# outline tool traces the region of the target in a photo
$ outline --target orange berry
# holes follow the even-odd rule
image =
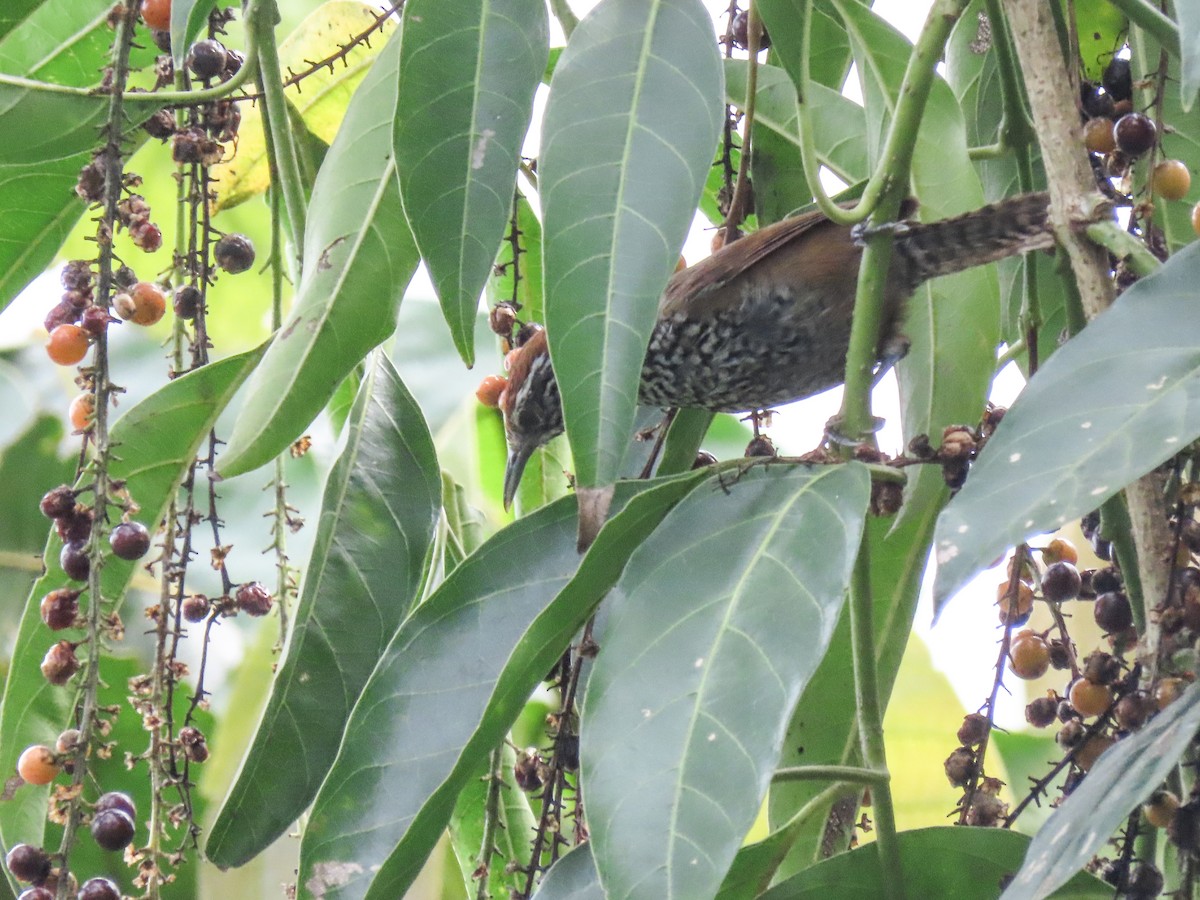
[[[1197,203],[1193,208],[1191,215],[1191,222],[1193,229],[1196,234],[1200,235],[1200,203]]]
[[[1058,562],[1067,562],[1073,565],[1078,565],[1078,551],[1072,542],[1064,538],[1055,538],[1042,549],[1042,561],[1048,565]]]
[[[1182,679],[1169,677],[1160,680],[1153,690],[1153,696],[1158,709],[1163,710],[1177,699],[1184,689],[1185,685]]]
[[[1015,598],[1009,591],[1009,583],[1007,580],[997,585],[997,601],[1000,611],[1000,620],[1002,624],[1022,624],[1031,613],[1034,599],[1032,588],[1023,581],[1018,582]]]
[[[1050,664],[1050,648],[1044,638],[1032,631],[1023,631],[1014,637],[1009,652],[1010,659],[1009,666],[1013,673],[1024,680],[1033,680],[1045,674]]]
[[[1152,192],[1167,200],[1172,201],[1182,199],[1189,191],[1191,184],[1191,176],[1187,167],[1183,162],[1173,159],[1168,159],[1158,163],[1152,171],[1150,178],[1150,187]]]
[[[1111,119],[1101,117],[1088,120],[1084,127],[1084,142],[1087,149],[1091,152],[1102,154],[1109,154],[1117,147],[1113,134],[1113,123]]]
[[[687,262],[684,256],[680,255],[674,270],[677,273],[687,268]]]
[[[1107,711],[1113,702],[1112,689],[1105,685],[1096,684],[1084,678],[1079,678],[1071,687],[1069,694],[1069,700],[1071,704],[1080,715],[1086,718],[1100,715]]]
[[[141,7],[141,16],[147,27],[160,31],[166,31],[170,29],[171,0],[142,0]]]
[[[517,347],[507,352],[503,361],[503,367],[505,371],[510,371],[515,362],[521,354],[521,348]]]
[[[89,345],[87,332],[80,325],[70,324],[62,324],[54,328],[50,333],[46,346],[47,354],[54,363],[65,366],[74,365],[80,362],[86,355]]]
[[[162,319],[166,308],[166,299],[164,293],[155,285],[145,282],[139,282],[130,290],[130,295],[133,301],[133,313],[129,320],[139,325],[148,326],[155,324]]]
[[[17,772],[25,782],[35,785],[44,785],[49,783],[61,772],[61,767],[57,764],[54,754],[48,747],[41,745],[31,745],[22,752],[17,763]]]
[[[481,382],[476,392],[477,399],[482,405],[492,408],[498,408],[500,395],[507,386],[507,379],[499,375],[487,375]]]
[[[76,431],[84,431],[90,426],[95,414],[95,403],[94,396],[90,393],[82,393],[72,400],[69,409],[69,419],[71,424]]]
[[[1170,791],[1161,790],[1155,792],[1142,807],[1143,814],[1148,823],[1156,828],[1166,828],[1170,823],[1176,811],[1181,805],[1178,797]]]

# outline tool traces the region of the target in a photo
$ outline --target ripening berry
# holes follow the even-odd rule
[[[81,887],[77,896],[77,900],[120,900],[121,895],[117,886],[107,878],[99,877],[94,877],[85,882]]]
[[[186,726],[180,729],[178,736],[179,743],[186,758],[193,763],[202,763],[207,760],[209,753],[205,737],[201,731],[193,726]]]
[[[44,849],[26,844],[20,843],[13,846],[6,856],[6,865],[11,875],[19,881],[29,883],[41,883],[49,876],[51,868],[51,859],[49,855]]]
[[[214,258],[218,266],[229,274],[238,274],[251,268],[255,260],[255,249],[250,239],[241,234],[231,233],[223,236],[216,244],[213,249]]]
[[[1064,538],[1054,538],[1042,550],[1042,560],[1048,566],[1060,561],[1069,563],[1073,565],[1078,565],[1078,551],[1072,542]]]
[[[1010,669],[1018,677],[1028,681],[1039,678],[1048,670],[1050,663],[1049,645],[1043,637],[1031,631],[1025,631],[1015,637],[1010,647]]]
[[[1091,119],[1083,126],[1084,144],[1089,152],[1106,155],[1116,150],[1116,144],[1113,133],[1113,121],[1108,118],[1100,117]]]
[[[1147,801],[1142,806],[1143,815],[1149,824],[1156,828],[1167,828],[1181,804],[1178,797],[1170,791],[1160,790],[1153,793]]]
[[[147,282],[138,282],[131,290],[128,296],[132,299],[132,313],[127,317],[118,309],[118,314],[138,325],[149,326],[155,324],[160,321],[165,313],[166,303],[164,294],[157,286]]]
[[[1106,685],[1111,685],[1117,681],[1121,674],[1121,663],[1117,658],[1100,650],[1095,650],[1084,661],[1082,675],[1089,681],[1095,684]]]
[[[1086,718],[1101,715],[1107,711],[1111,705],[1113,700],[1112,690],[1108,686],[1096,684],[1084,678],[1080,678],[1070,687],[1069,698],[1071,704],[1079,714]]]
[[[263,616],[270,612],[273,602],[273,597],[264,585],[259,582],[250,582],[240,586],[235,595],[235,603],[239,609],[251,616]]]
[[[50,332],[45,348],[48,356],[57,365],[68,366],[77,364],[86,356],[89,345],[89,334],[84,328],[74,324],[60,324]]]
[[[1031,615],[1034,598],[1032,588],[1022,580],[1017,583],[1015,603],[1013,595],[1009,590],[1010,584],[1007,580],[997,585],[997,603],[999,607],[1001,624],[1012,625],[1019,625],[1024,623]]]
[[[966,747],[959,747],[952,752],[944,762],[944,771],[952,787],[961,787],[968,783],[977,772],[977,764],[974,752]]]
[[[61,588],[49,592],[43,599],[40,606],[41,617],[46,625],[53,631],[57,631],[73,627],[79,612],[78,599],[81,591]]]
[[[1153,147],[1157,139],[1157,129],[1153,121],[1142,113],[1132,112],[1121,117],[1113,127],[1113,138],[1118,148],[1124,153],[1132,157],[1139,156]]]
[[[1129,59],[1114,56],[1104,70],[1101,82],[1107,94],[1111,96],[1114,102],[1127,101],[1132,98],[1132,79],[1131,64]]]
[[[49,783],[58,775],[61,770],[51,750],[43,745],[32,745],[24,750],[17,761],[17,772],[25,782],[35,785],[44,785]]]
[[[200,310],[203,297],[200,290],[192,285],[185,285],[175,291],[173,299],[173,308],[176,316],[182,319],[189,320],[194,319]]]
[[[1191,222],[1194,232],[1198,235],[1200,235],[1200,203],[1197,203],[1193,208],[1191,215]]]
[[[76,495],[71,486],[64,484],[51,490],[44,495],[40,502],[40,509],[43,515],[51,519],[57,519],[73,512],[75,507],[75,501]]]
[[[1133,731],[1142,727],[1155,709],[1154,701],[1147,695],[1140,692],[1133,692],[1119,699],[1114,709],[1114,713],[1117,724],[1122,730]]]
[[[63,640],[57,642],[49,648],[41,664],[41,672],[49,683],[58,686],[65,685],[80,669],[81,665],[75,651],[75,645],[68,641]]]
[[[1042,591],[1046,600],[1058,603],[1074,599],[1079,596],[1082,580],[1077,568],[1069,562],[1061,561],[1051,564],[1047,569],[1042,580]]]
[[[139,559],[147,553],[150,547],[151,537],[145,526],[135,520],[118,524],[110,534],[110,544],[114,554],[119,558],[130,561]]]
[[[543,764],[536,748],[529,748],[518,756],[513,768],[514,779],[519,789],[527,793],[535,791],[541,788],[544,782],[541,773]]]
[[[1153,695],[1156,706],[1159,710],[1163,710],[1180,696],[1186,686],[1182,679],[1169,677],[1160,680],[1154,687]]]
[[[76,432],[82,432],[90,427],[95,414],[95,400],[93,395],[89,392],[80,394],[72,400],[69,409],[69,420]]]
[[[501,375],[486,375],[475,390],[475,397],[480,403],[493,409],[498,409],[500,405],[500,395],[508,385],[508,379]]]
[[[1076,752],[1073,758],[1076,765],[1085,772],[1089,771],[1103,752],[1115,744],[1115,740],[1110,736],[1102,734],[1095,734],[1084,743]]]
[[[58,754],[73,754],[77,747],[81,734],[77,729],[71,728],[63,731],[56,740],[55,749]]]
[[[1186,165],[1178,159],[1168,159],[1158,163],[1152,171],[1150,178],[1150,187],[1152,192],[1169,201],[1180,200],[1188,193],[1191,185],[1191,175]]]
[[[171,0],[142,0],[140,13],[143,20],[148,27],[157,31],[168,31],[170,27]]]
[[[226,50],[220,42],[212,39],[205,39],[197,42],[191,47],[187,57],[186,63],[188,67],[198,78],[206,80],[218,77],[223,73],[228,61]]]
[[[91,833],[97,844],[104,850],[113,851],[122,850],[132,842],[135,831],[134,819],[121,809],[108,809],[95,814],[91,824]]]

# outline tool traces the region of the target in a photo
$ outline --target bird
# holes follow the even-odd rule
[[[722,247],[709,257],[672,275],[663,293],[642,367],[638,399],[643,406],[730,412],[757,410],[813,396],[843,382],[863,241],[863,230],[834,222],[818,209],[770,224]],[[956,217],[926,223],[904,220],[883,227],[893,230],[894,244],[885,288],[883,329],[877,344],[877,361],[885,365],[898,359],[908,347],[902,329],[906,302],[925,281],[1023,253],[1055,246],[1046,193],[1028,193],[1011,197]],[[531,335],[510,356],[507,384],[499,399],[509,451],[504,482],[504,504],[510,506],[531,453],[564,430],[561,404],[545,330],[526,329]]]

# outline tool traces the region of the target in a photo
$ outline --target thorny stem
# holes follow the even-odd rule
[[[762,33],[762,24],[756,7],[751,2],[748,13],[747,43],[749,52],[746,95],[742,119],[743,137],[736,182],[724,225],[725,243],[731,243],[738,237],[740,224],[746,217],[750,191],[749,167],[758,78],[758,58]]]
[[[480,852],[478,871],[482,873],[476,893],[476,900],[489,900],[489,876],[492,856],[496,851],[495,843],[497,828],[500,816],[500,800],[503,783],[502,765],[503,745],[494,749],[489,756],[488,775],[488,787],[484,810],[484,829]]]
[[[94,419],[89,433],[93,448],[93,497],[94,523],[88,546],[90,568],[87,583],[88,594],[87,637],[88,652],[81,681],[82,704],[78,728],[80,736],[75,752],[69,805],[59,850],[63,875],[58,881],[57,900],[67,900],[69,884],[69,858],[83,814],[82,786],[87,776],[89,751],[96,736],[102,636],[102,569],[104,560],[102,541],[112,486],[109,470],[112,454],[108,426],[108,412],[114,388],[109,379],[107,335],[103,332],[96,339],[93,360],[93,381]],[[101,154],[105,165],[104,206],[97,231],[98,257],[97,303],[103,308],[109,308],[113,291],[113,259],[112,238],[123,188],[122,127],[124,121],[123,98],[137,9],[133,0],[127,0],[114,37],[112,68],[113,91],[110,96]]]

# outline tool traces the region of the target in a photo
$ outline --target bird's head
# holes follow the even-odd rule
[[[532,453],[564,430],[560,398],[550,359],[545,332],[539,330],[514,352],[510,361],[507,385],[500,399],[509,451],[504,482],[504,502],[506,509],[511,505],[525,467]]]

